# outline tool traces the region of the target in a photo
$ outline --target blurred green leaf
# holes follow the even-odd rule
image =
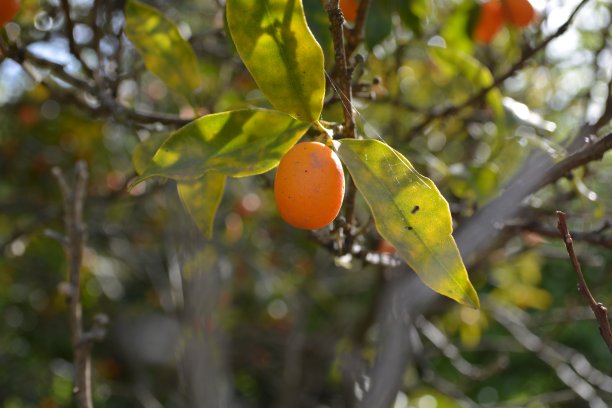
[[[405,157],[387,145],[377,140],[365,140],[343,139],[339,142],[338,153],[370,207],[379,233],[397,249],[398,253],[430,288],[465,305],[479,308],[479,300],[476,292],[469,280],[466,270],[452,235],[452,222],[448,204],[431,180],[419,174]]]
[[[142,175],[154,156],[158,149],[169,136],[167,133],[152,134],[148,139],[142,142],[135,147],[132,153],[132,163],[138,175]]]
[[[182,95],[192,102],[194,93],[200,88],[202,84],[196,55],[188,42],[182,38],[176,25],[157,10],[136,0],[128,0],[125,10],[126,18],[125,32],[129,39],[140,52],[148,69],[166,83],[169,88]]]
[[[423,21],[427,16],[429,14],[430,2],[426,0],[413,0],[408,2],[401,0],[395,0],[397,3],[397,11],[403,24],[410,29],[413,33],[419,37],[423,35]]]
[[[262,91],[276,109],[286,112],[294,117],[311,123],[319,119],[322,110],[325,91],[324,60],[323,52],[307,25],[301,0],[227,0],[227,19],[234,42],[241,58]]]
[[[474,47],[474,43],[471,37],[472,32],[477,20],[479,11],[479,4],[472,0],[466,0],[454,9],[452,14],[444,23],[441,33],[446,42],[448,47],[458,51],[470,53]]]
[[[213,232],[214,218],[224,193],[225,183],[227,177],[221,173],[210,171],[199,178],[194,180],[186,181],[178,181],[177,186],[179,195],[183,204],[202,233],[208,238],[212,238]]]
[[[323,49],[325,58],[328,66],[333,63],[333,45],[331,33],[329,26],[330,25],[327,13],[322,5],[320,0],[303,0],[303,3],[308,25],[313,33],[317,41]]]
[[[461,51],[449,48],[444,48],[430,47],[429,52],[432,57],[439,67],[444,68],[454,76],[460,76],[471,82],[474,86],[474,93],[493,84],[494,78],[490,70],[475,58]],[[502,100],[502,95],[499,89],[493,89],[487,93],[486,98],[487,103],[494,113],[496,120],[501,121],[505,115]]]
[[[474,189],[478,195],[479,204],[484,204],[488,199],[494,195],[499,183],[499,171],[496,165],[488,163],[480,167],[472,169],[471,174],[475,184]]]
[[[392,18],[389,5],[388,0],[381,0],[372,2],[369,9],[365,26],[365,45],[371,50],[389,36],[392,30]]]
[[[310,126],[284,113],[272,110],[254,109],[247,109],[208,115],[201,117],[172,134],[160,147],[138,182],[153,176],[162,176],[181,180],[196,178],[211,170],[218,171],[226,175],[235,177],[248,176],[264,173],[277,166],[282,156],[294,145]]]

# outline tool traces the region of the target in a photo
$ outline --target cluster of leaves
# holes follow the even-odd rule
[[[222,195],[226,176],[239,177],[258,175],[276,167],[284,154],[314,125],[326,134],[330,133],[319,120],[322,114],[325,91],[325,79],[323,51],[309,30],[301,3],[278,0],[267,2],[228,0],[227,5],[227,20],[233,41],[243,61],[263,93],[277,110],[252,109],[219,113],[204,116],[175,132],[165,140],[144,169],[140,181],[152,176],[162,176],[176,179],[183,202],[205,233],[211,235],[214,216]],[[452,236],[451,216],[448,205],[432,182],[417,172],[407,159],[398,152],[380,141],[341,139],[333,145],[371,208],[380,234],[393,245],[424,282],[433,289],[464,304],[478,307],[478,297],[467,276],[466,270]],[[132,0],[128,3],[126,33],[143,54],[146,66],[176,90],[187,89],[189,98],[194,87],[184,85],[183,79],[196,70],[194,55],[173,25],[152,9]]]

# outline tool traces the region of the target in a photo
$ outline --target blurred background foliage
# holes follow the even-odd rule
[[[309,234],[284,225],[276,211],[271,190],[273,174],[229,181],[216,219],[214,240],[205,242],[182,211],[172,182],[149,181],[128,192],[126,185],[136,176],[131,156],[137,144],[167,135],[173,124],[139,119],[95,105],[95,96],[59,78],[50,66],[35,69],[45,82],[38,85],[13,58],[0,60],[0,407],[70,407],[73,370],[65,300],[58,290],[67,266],[62,246],[44,234],[47,229],[62,231],[61,195],[49,169],[56,165],[68,171],[79,158],[88,162],[91,178],[85,216],[88,236],[83,269],[83,300],[86,325],[101,311],[111,318],[108,337],[93,349],[95,406],[104,407],[195,407],[196,393],[184,363],[192,340],[202,338],[202,349],[213,357],[196,378],[204,389],[223,383],[228,390],[208,390],[210,396],[225,392],[233,402],[208,406],[265,407],[353,407],[367,390],[367,373],[346,366],[347,357],[355,354],[368,365],[374,362],[381,334],[375,319],[385,284],[402,271],[357,260],[336,259]],[[476,8],[473,0],[372,1],[363,46],[357,50],[366,61],[356,67],[355,83],[359,133],[382,138],[404,154],[423,173],[432,178],[448,200],[458,225],[497,195],[530,152],[543,151],[557,161],[565,155],[565,146],[583,124],[597,121],[604,109],[612,74],[611,1],[590,0],[567,32],[552,42],[482,101],[417,127],[433,113],[462,102],[510,68],[526,52],[560,27],[579,2],[533,0],[539,20],[521,32],[506,26],[490,46],[473,43],[468,27]],[[405,368],[394,408],[481,406],[578,407],[612,403],[611,359],[583,298],[577,293],[575,276],[560,240],[554,235],[554,210],[568,211],[573,231],[596,231],[611,218],[612,155],[607,156],[529,197],[531,220],[511,230],[512,236],[469,271],[484,305],[479,312],[442,301],[425,316],[415,316],[415,330],[423,351]],[[96,72],[97,85],[126,107],[147,113],[162,112],[186,118],[211,112],[268,104],[237,56],[226,29],[222,1],[148,1],[174,22],[196,51],[203,85],[197,109],[146,70],[141,57],[122,33],[123,1],[74,0],[70,2],[81,59]],[[80,77],[88,74],[69,50],[62,7],[58,0],[23,0],[20,14],[1,33],[7,43],[16,44]],[[576,240],[583,268],[596,299],[612,304],[610,239],[607,247]],[[328,73],[334,65],[327,16],[319,0],[304,0],[309,25],[325,51]],[[341,122],[341,104],[332,100],[326,104],[324,119]],[[381,241],[370,227],[359,243],[374,251]],[[358,200],[359,219],[368,220],[367,207]],[[511,319],[521,320],[520,332]]]

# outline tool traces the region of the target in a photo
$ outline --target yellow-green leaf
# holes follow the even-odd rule
[[[398,253],[418,275],[424,283],[435,291],[451,298],[462,304],[479,308],[479,300],[476,292],[469,280],[467,272],[455,242],[452,236],[452,222],[448,204],[432,181],[418,173],[404,156],[387,145],[377,140],[366,140],[344,139],[338,143],[338,152],[339,156],[348,169],[357,187],[370,207],[379,233],[397,249]]]
[[[198,179],[178,182],[177,187],[180,198],[184,206],[201,232],[208,238],[212,238],[213,232],[214,218],[222,198],[224,191],[226,176],[217,172],[211,171],[206,173]]]
[[[135,147],[132,153],[132,163],[137,174],[142,175],[151,161],[157,151],[162,144],[169,136],[167,133],[159,133],[152,135],[146,140],[135,146]]]
[[[185,97],[192,103],[194,92],[198,91],[202,84],[196,55],[188,42],[182,38],[176,25],[157,10],[136,0],[129,0],[126,5],[125,12],[126,17],[125,32],[130,40],[142,55],[146,68],[160,78],[169,88]]]
[[[261,90],[276,109],[283,111],[298,119],[311,123],[319,119],[322,109],[325,90],[324,61],[323,52],[307,25],[301,0],[227,0],[227,20],[234,43],[241,58]]]
[[[311,125],[297,120],[282,112],[262,109],[246,109],[203,116],[173,133],[159,148],[138,182],[153,176],[162,176],[180,180],[197,178],[212,170],[234,177],[250,176],[266,172],[277,166],[281,158],[299,139]]]

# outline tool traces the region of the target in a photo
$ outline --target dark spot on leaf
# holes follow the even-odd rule
[[[415,205],[412,210],[411,213],[414,214],[420,210],[420,206],[416,205]]]
[[[413,230],[413,227],[411,226],[407,226],[403,228],[407,230],[409,231]]]

